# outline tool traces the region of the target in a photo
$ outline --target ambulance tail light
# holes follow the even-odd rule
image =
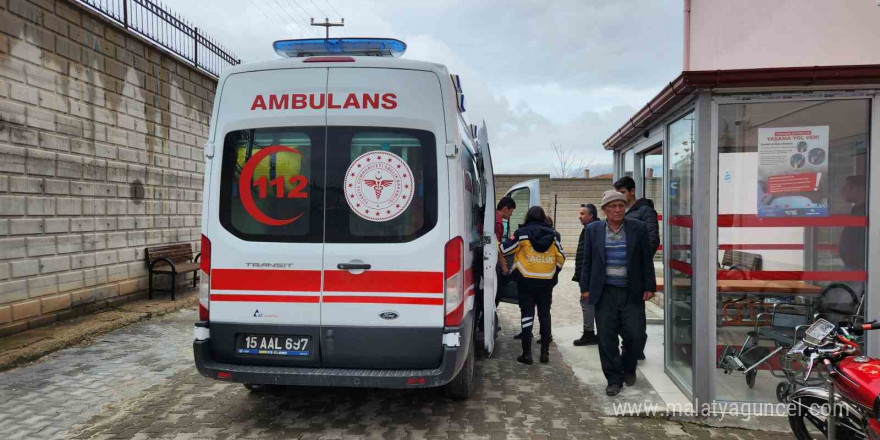
[[[200,272],[199,301],[199,319],[202,321],[209,321],[210,295],[211,250],[211,242],[206,236],[202,235],[201,238]]]
[[[445,326],[457,326],[461,324],[463,319],[465,298],[464,293],[464,272],[463,267],[464,259],[463,250],[464,246],[462,237],[455,237],[446,244],[445,249],[444,289],[445,321]]]

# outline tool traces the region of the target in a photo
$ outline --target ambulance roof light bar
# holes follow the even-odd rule
[[[405,52],[407,45],[400,40],[387,38],[327,38],[325,39],[299,39],[274,41],[273,47],[277,54],[283,57],[293,58],[317,56],[340,55],[359,56],[399,57]]]

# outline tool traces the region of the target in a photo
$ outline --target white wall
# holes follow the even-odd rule
[[[689,51],[684,70],[704,70],[812,66],[880,64],[880,51],[876,48],[880,37],[880,7],[877,0],[691,0]],[[685,53],[688,54],[688,41],[685,41]]]

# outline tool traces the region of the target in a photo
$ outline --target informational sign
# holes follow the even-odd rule
[[[758,167],[757,210],[759,217],[783,217],[787,216],[804,217],[829,216],[827,183],[828,163],[829,126],[813,126],[809,127],[758,128]]]
[[[399,156],[387,151],[378,150],[365,153],[354,160],[349,167],[344,181],[346,200],[352,211],[364,219],[375,222],[382,222],[394,219],[405,211],[412,201],[415,184],[412,172],[407,163]]]
[[[679,194],[679,186],[680,182],[678,177],[671,177],[669,183],[669,197],[673,199],[677,198]]]

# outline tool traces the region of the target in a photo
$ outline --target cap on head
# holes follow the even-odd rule
[[[601,208],[604,208],[608,204],[612,202],[619,201],[626,203],[626,197],[622,194],[616,190],[608,190],[604,192],[601,204]]]

